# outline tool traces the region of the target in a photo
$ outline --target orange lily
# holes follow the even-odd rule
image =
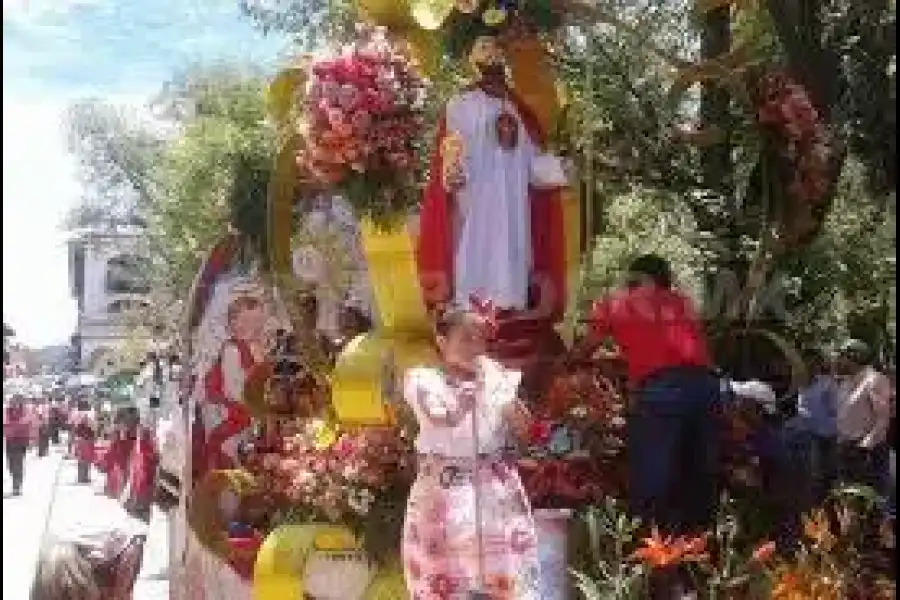
[[[654,568],[667,568],[685,562],[702,562],[708,560],[705,537],[686,538],[682,536],[675,538],[668,536],[663,538],[655,526],[651,532],[651,536],[643,540],[644,545],[633,552],[630,558],[644,562]]]
[[[825,511],[821,509],[817,509],[812,515],[803,517],[803,524],[804,534],[820,548],[827,550],[833,547],[836,539],[831,530],[829,520]]]

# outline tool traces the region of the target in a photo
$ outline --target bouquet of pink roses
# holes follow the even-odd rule
[[[341,192],[357,211],[358,215],[381,219],[401,215],[418,201],[418,185],[422,172],[419,150],[424,138],[424,83],[414,72],[409,61],[388,39],[385,30],[377,28],[359,28],[357,41],[337,55],[314,63],[305,107],[308,120],[304,146],[298,157],[299,166],[317,182]]]

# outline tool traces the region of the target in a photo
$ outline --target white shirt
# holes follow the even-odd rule
[[[508,370],[490,359],[482,358],[477,378],[468,392],[463,386],[452,385],[440,369],[424,367],[412,368],[406,372],[404,383],[404,398],[413,411],[418,421],[419,429],[416,445],[417,452],[456,458],[472,458],[479,454],[494,454],[504,449],[507,441],[507,434],[503,418],[503,409],[516,400],[516,394],[521,378],[521,372]],[[457,421],[453,417],[458,415],[466,393],[474,393],[475,411],[470,410]],[[473,421],[473,411],[477,416],[477,441]],[[451,425],[443,421],[448,418],[456,422]]]
[[[890,383],[887,378],[872,367],[865,367],[857,374],[841,382],[838,393],[837,422],[838,438],[843,441],[859,442],[862,446],[870,448],[885,441],[890,417]]]

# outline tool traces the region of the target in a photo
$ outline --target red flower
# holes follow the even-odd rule
[[[545,420],[534,420],[529,429],[529,438],[532,444],[541,446],[549,443],[552,433],[552,423]]]

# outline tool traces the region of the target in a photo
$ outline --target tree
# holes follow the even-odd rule
[[[149,259],[151,288],[150,315],[143,310],[129,316],[135,326],[163,327],[168,334],[177,329],[178,321],[170,317],[179,312],[204,253],[236,222],[259,238],[264,227],[266,171],[274,153],[274,135],[266,120],[264,96],[265,80],[260,74],[220,65],[211,67],[194,67],[172,78],[148,104],[155,113],[154,119],[141,119],[135,112],[95,101],[79,103],[70,110],[70,147],[81,163],[86,192],[70,221],[70,226],[116,224],[131,216],[139,216],[143,226],[141,238],[143,252]]]

